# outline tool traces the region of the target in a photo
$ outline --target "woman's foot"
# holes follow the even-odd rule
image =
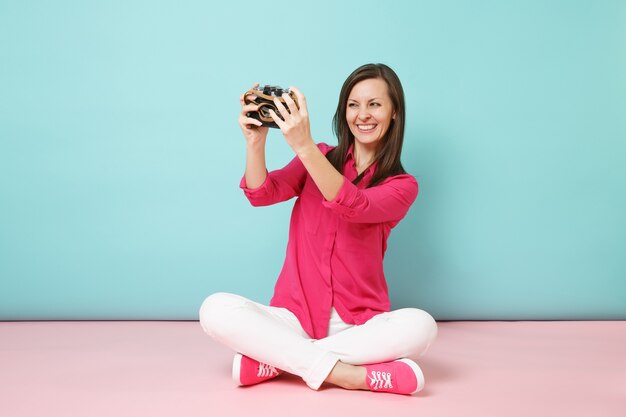
[[[237,353],[234,358],[233,363],[233,371],[232,369],[233,380],[240,386],[252,385],[260,383],[273,378],[281,374],[282,372],[274,367],[257,361],[244,355]]]
[[[367,375],[367,385],[371,391],[385,392],[410,395],[418,392],[422,390],[424,386],[424,377],[422,372],[418,365],[412,360],[404,358],[390,362],[370,365],[366,365]]]
[[[394,361],[383,363],[360,366],[350,365],[340,362],[337,363],[325,381],[346,389],[358,389],[409,395],[420,391],[424,386],[424,377],[422,372],[418,365],[413,361],[408,359],[400,359]]]

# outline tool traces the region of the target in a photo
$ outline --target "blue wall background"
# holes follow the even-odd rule
[[[335,143],[330,123],[342,81],[357,65],[381,61],[395,68],[403,82],[409,111],[403,164],[420,181],[420,194],[410,213],[392,234],[385,264],[394,307],[419,306],[440,319],[626,319],[626,1],[412,1],[272,2],[267,15],[257,1],[219,2],[193,1],[0,1],[0,11],[0,319],[195,319],[204,296],[216,291],[232,291],[267,303],[283,260],[291,202],[268,208],[251,208],[237,186],[244,169],[244,141],[237,126],[238,96],[254,82],[298,86],[307,96],[315,140]],[[276,131],[268,139],[268,167],[277,169],[291,159],[293,153]]]

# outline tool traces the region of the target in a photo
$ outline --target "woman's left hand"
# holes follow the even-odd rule
[[[269,113],[282,132],[287,142],[297,155],[300,155],[312,146],[316,147],[311,134],[307,106],[305,97],[296,87],[290,87],[290,90],[294,92],[298,101],[298,106],[294,101],[286,92],[282,96],[286,103],[287,107],[274,97],[274,102],[280,114],[280,116],[270,109]]]

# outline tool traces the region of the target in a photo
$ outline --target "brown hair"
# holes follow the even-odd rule
[[[396,117],[392,121],[378,149],[373,162],[379,162],[376,170],[367,188],[374,186],[390,176],[406,173],[401,163],[400,159],[403,142],[405,119],[405,108],[404,95],[401,83],[397,75],[390,67],[380,64],[367,64],[358,68],[348,76],[341,89],[337,109],[333,118],[333,130],[338,139],[338,146],[327,154],[327,158],[339,172],[343,174],[343,167],[349,148],[354,142],[354,137],[349,127],[346,119],[347,101],[352,88],[361,81],[368,79],[382,79],[388,87],[388,94],[392,102]],[[360,175],[355,181],[355,184],[361,179]]]

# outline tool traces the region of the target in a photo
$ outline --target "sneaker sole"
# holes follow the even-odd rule
[[[232,376],[233,380],[238,386],[242,386],[244,384],[242,384],[240,379],[241,371],[241,367],[242,355],[238,352],[233,359]]]
[[[416,390],[410,393],[411,395],[420,391],[424,388],[425,380],[424,375],[422,371],[416,363],[410,359],[402,358],[403,359],[399,359],[396,361],[402,362],[410,366],[411,368],[414,372],[416,376],[417,380],[417,386]]]

